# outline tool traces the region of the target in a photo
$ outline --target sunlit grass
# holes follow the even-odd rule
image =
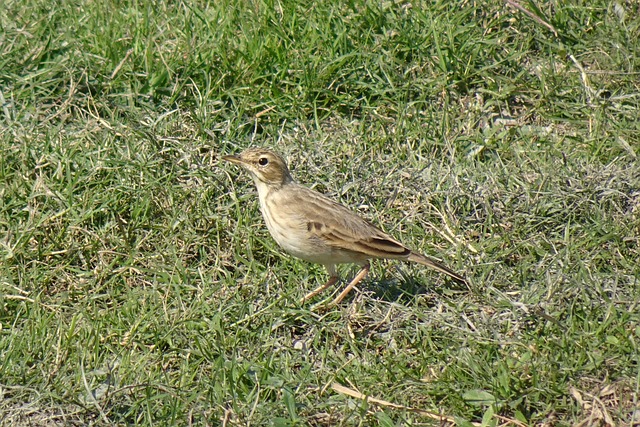
[[[440,423],[413,409],[437,412],[461,424],[519,422],[527,424],[638,423],[639,257],[640,215],[638,17],[632,4],[545,2],[533,19],[501,2],[369,3],[226,2],[202,3],[47,3],[32,0],[8,2],[0,12],[0,389],[0,425],[420,425]],[[325,278],[324,269],[284,255],[265,230],[251,179],[219,162],[219,157],[253,145],[269,146],[285,155],[297,180],[348,205],[414,249],[438,258],[472,280],[466,289],[418,266],[380,261],[360,289],[339,306],[323,312],[296,301]],[[331,388],[334,383],[402,407],[361,401]],[[343,265],[344,278],[356,270]]]

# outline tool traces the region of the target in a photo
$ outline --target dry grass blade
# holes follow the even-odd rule
[[[377,405],[395,409],[399,409],[409,411],[441,422],[447,422],[455,425],[455,419],[452,417],[421,409],[409,407],[384,400],[365,395],[356,390],[349,388],[337,383],[333,383],[331,387],[334,391],[343,394],[372,403]],[[482,425],[479,423],[471,423],[474,425]]]

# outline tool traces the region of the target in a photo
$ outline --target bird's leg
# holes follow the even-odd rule
[[[335,305],[339,304],[354,287],[368,274],[370,267],[370,263],[367,261],[362,268],[354,278],[338,296],[334,299],[330,305]]]
[[[334,265],[327,265],[326,268],[330,276],[327,282],[310,292],[306,295],[300,300],[300,305],[307,301],[319,294],[325,290],[329,287],[335,284],[339,279],[337,271]]]

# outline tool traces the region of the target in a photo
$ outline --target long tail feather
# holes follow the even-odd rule
[[[456,273],[450,269],[441,264],[437,261],[433,259],[418,253],[412,252],[407,259],[410,261],[416,262],[418,263],[434,269],[449,276],[454,280],[459,283],[466,285],[468,285],[467,280],[462,276]]]

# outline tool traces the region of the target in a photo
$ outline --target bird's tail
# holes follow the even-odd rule
[[[467,280],[462,276],[456,273],[450,269],[441,264],[437,261],[429,257],[420,254],[412,251],[408,258],[409,261],[417,262],[418,263],[434,269],[449,276],[458,283],[468,286]]]

